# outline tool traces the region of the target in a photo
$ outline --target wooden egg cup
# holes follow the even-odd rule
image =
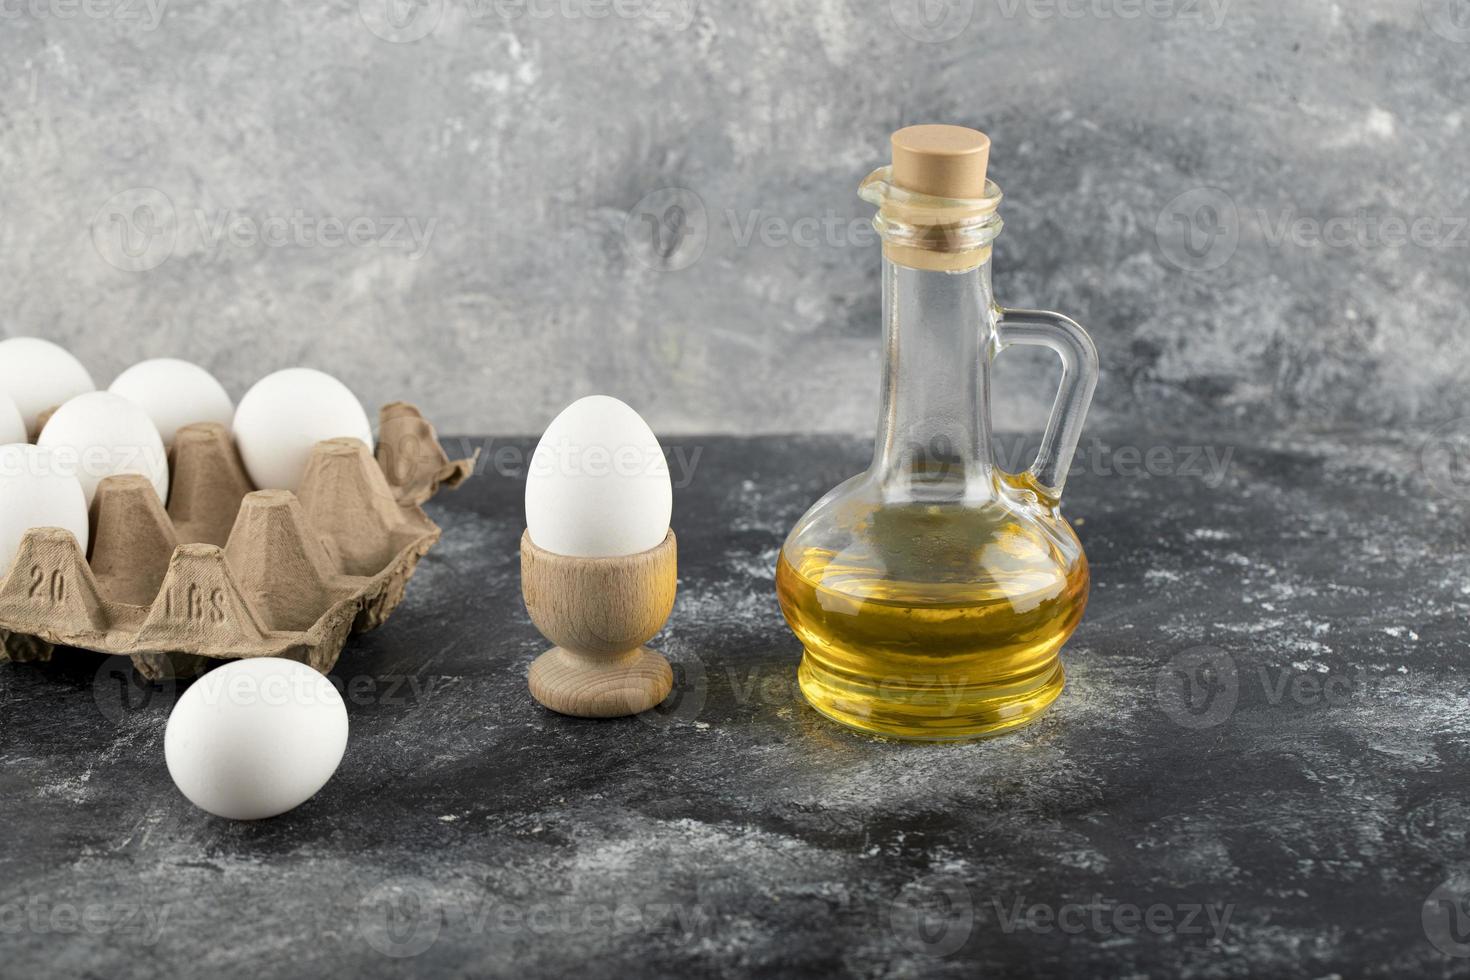
[[[528,677],[530,691],[537,701],[551,710],[576,717],[607,718],[638,714],[659,704],[672,691],[673,671],[662,654],[642,646],[663,627],[673,608],[677,581],[676,538],[671,529],[659,546],[634,555],[596,558],[564,556],[541,549],[525,531],[520,542],[523,598],[534,625],[554,646],[533,661]]]

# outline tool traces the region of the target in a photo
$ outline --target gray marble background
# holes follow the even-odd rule
[[[76,350],[103,383],[136,359],[169,354],[211,367],[237,396],[267,370],[300,363],[335,371],[370,404],[409,396],[447,431],[536,432],[565,401],[596,390],[625,397],[661,431],[869,431],[876,407],[879,257],[855,185],[883,159],[890,130],[923,120],[971,123],[994,137],[993,176],[1008,195],[995,275],[1001,301],[1067,311],[1092,329],[1105,363],[1094,420],[1176,426],[1423,429],[1470,412],[1467,294],[1470,5],[1463,0],[898,0],[875,3],[678,0],[375,0],[277,4],[183,0],[6,0],[0,7],[0,328],[53,338]],[[999,424],[1033,425],[1050,397],[1052,365],[1017,353],[1002,358]]]

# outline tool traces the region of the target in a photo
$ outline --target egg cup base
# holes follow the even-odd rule
[[[545,707],[560,714],[584,718],[611,718],[635,715],[651,709],[663,701],[672,690],[673,672],[668,660],[657,651],[641,647],[613,658],[591,657],[553,646],[534,661],[528,673],[529,688],[534,698]]]

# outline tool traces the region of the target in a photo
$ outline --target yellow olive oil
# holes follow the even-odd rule
[[[798,681],[807,701],[828,717],[865,732],[915,739],[970,738],[1003,732],[1032,720],[1061,693],[1064,674],[1057,654],[1082,617],[1088,590],[1088,568],[1079,542],[1061,517],[1021,522],[1011,510],[998,505],[976,508],[916,504],[876,509],[854,525],[858,531],[843,550],[787,545],[778,561],[776,584],[785,617],[805,648]]]

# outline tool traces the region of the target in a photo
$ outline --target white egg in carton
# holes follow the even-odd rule
[[[139,672],[151,678],[192,675],[215,659],[282,657],[328,672],[335,663],[348,635],[379,626],[400,602],[408,579],[441,533],[420,507],[442,486],[456,486],[470,473],[474,460],[449,461],[429,424],[413,406],[399,402],[382,408],[377,457],[360,438],[332,438],[314,444],[295,490],[255,490],[230,432],[221,423],[196,423],[178,429],[168,453],[167,508],[148,475],[110,475],[97,484],[85,537],[58,526],[27,529],[0,586],[0,659],[46,660],[59,645],[130,656]]]

